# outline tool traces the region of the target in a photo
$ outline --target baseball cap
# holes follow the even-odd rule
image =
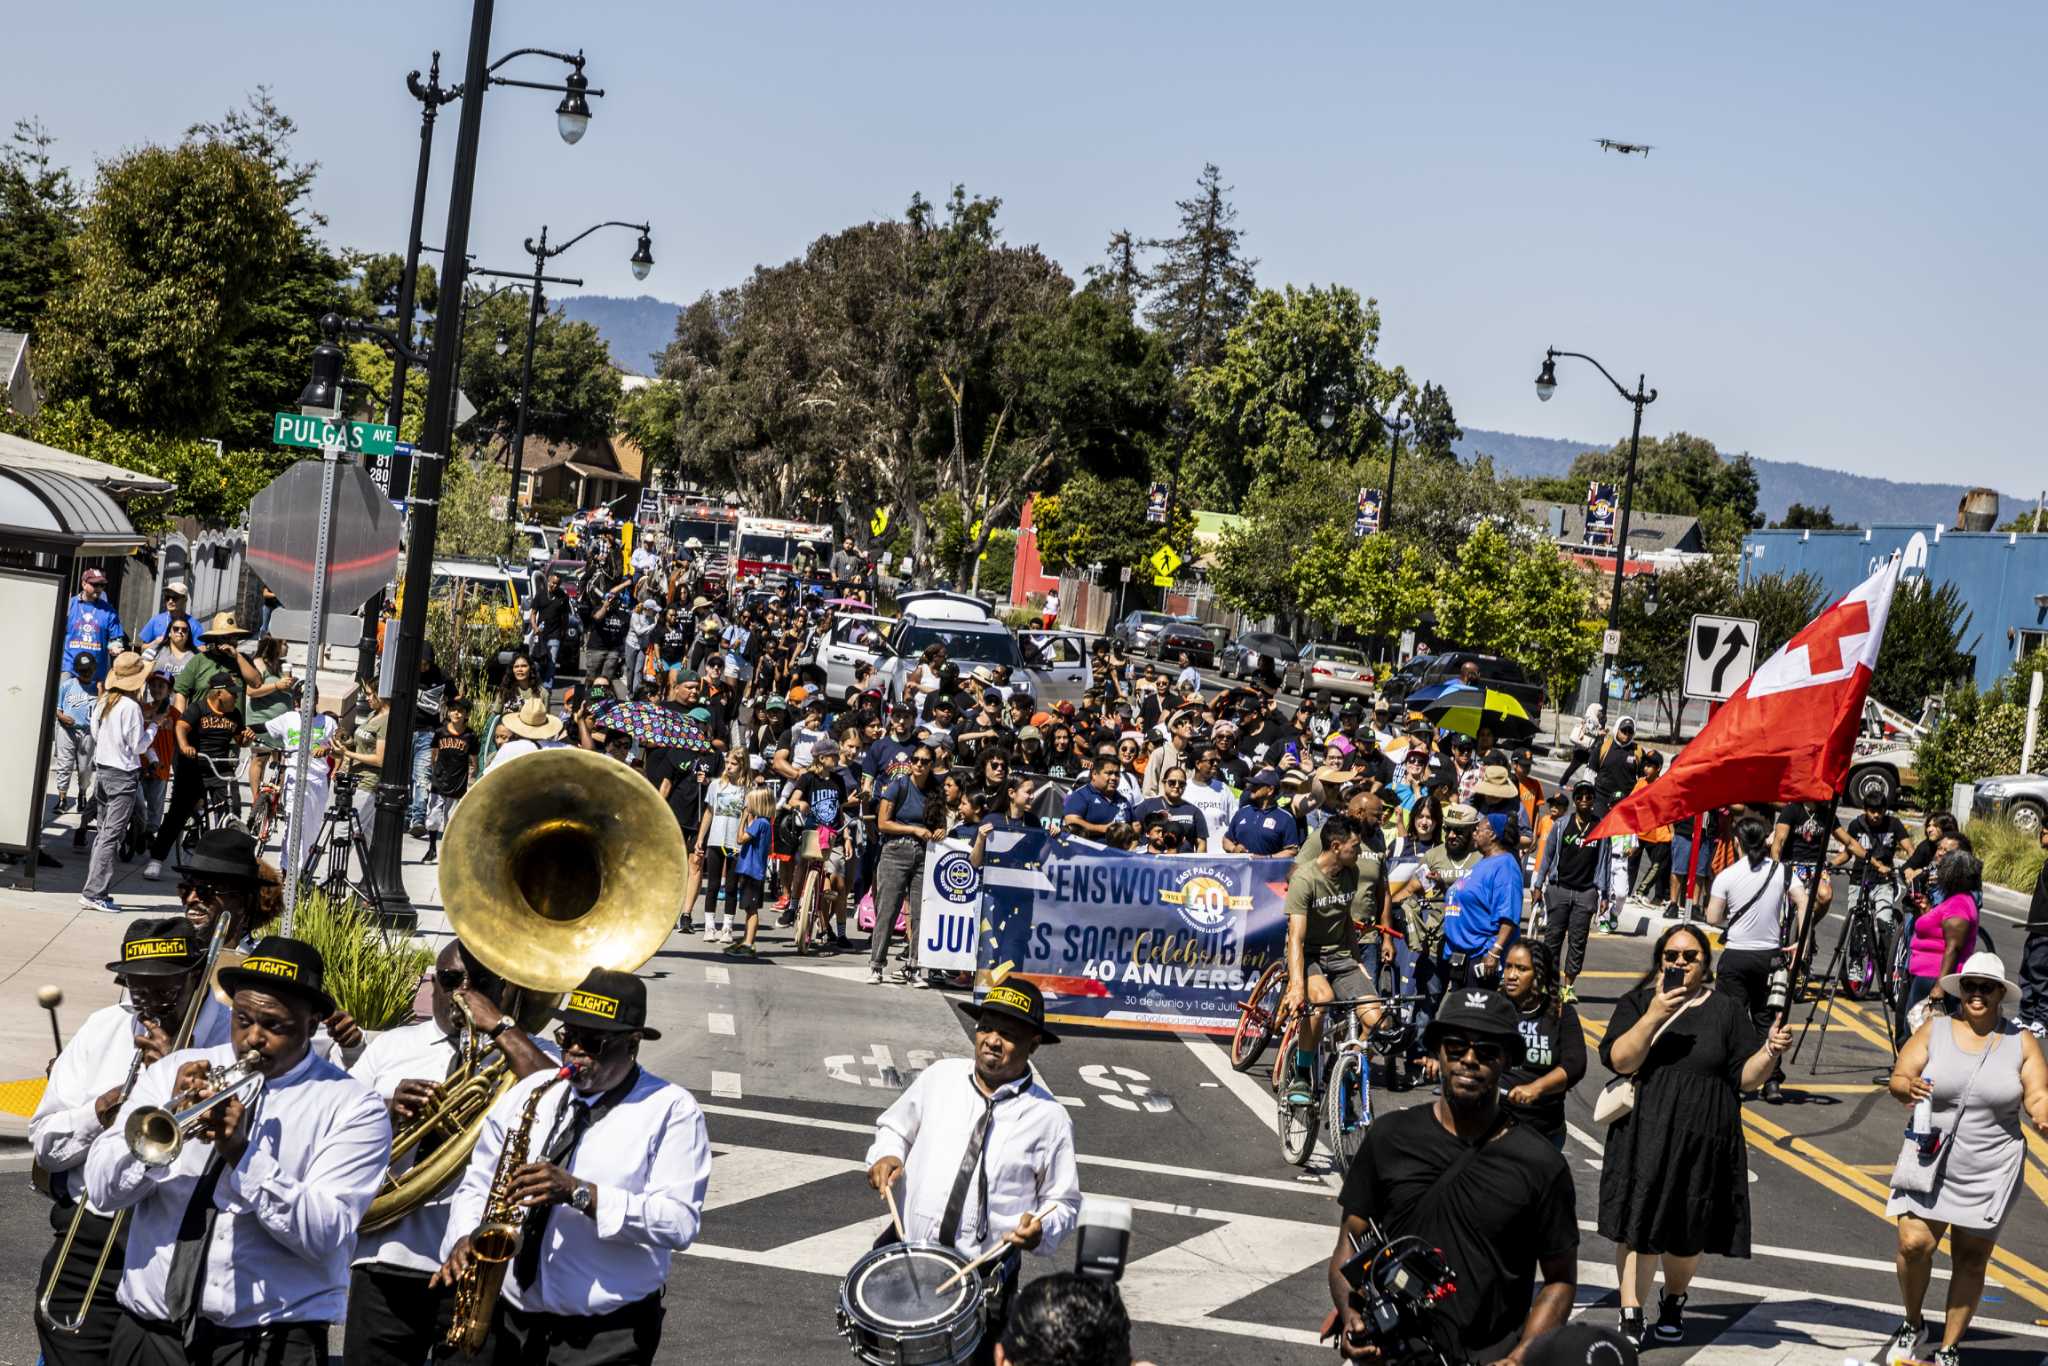
[[[1443,823],[1446,828],[1476,828],[1481,817],[1474,807],[1464,803],[1453,803],[1443,809]]]
[[[1433,1050],[1443,1032],[1458,1032],[1471,1036],[1517,1038],[1519,1031],[1517,1010],[1503,995],[1491,989],[1459,989],[1446,993],[1436,1015],[1424,1032],[1424,1047]]]
[[[97,585],[105,585],[106,577],[102,571],[96,568],[89,568],[81,575],[82,583]]]

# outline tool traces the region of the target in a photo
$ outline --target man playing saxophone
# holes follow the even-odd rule
[[[452,939],[438,956],[433,973],[431,1018],[379,1034],[350,1068],[350,1074],[385,1098],[395,1134],[430,1114],[445,1100],[450,1080],[473,1074],[497,1057],[515,1079],[558,1064],[503,1011],[505,983]],[[350,1286],[343,1355],[345,1366],[414,1366],[426,1360],[447,1333],[451,1303],[445,1287],[430,1286],[430,1279],[441,1266],[454,1180],[393,1224],[359,1238]],[[450,1136],[438,1128],[410,1152],[393,1157],[393,1175],[421,1160]]]
[[[661,1302],[671,1254],[686,1249],[696,1238],[711,1165],[703,1115],[690,1093],[639,1066],[640,1040],[660,1037],[646,1025],[646,985],[633,973],[593,970],[566,1001],[555,1036],[572,1084],[551,1086],[555,1072],[527,1076],[500,1099],[487,1118],[449,1214],[452,1242],[436,1283],[459,1286],[480,1274],[474,1234],[493,1202],[494,1187],[522,1224],[517,1251],[504,1277],[489,1352],[497,1366],[595,1366],[652,1362],[664,1317]],[[518,1151],[523,1119],[536,1150]],[[495,1311],[486,1295],[475,1312],[487,1318]]]
[[[89,1201],[81,1212],[84,1164],[91,1145],[114,1121],[141,1067],[156,1062],[170,1050],[201,979],[205,956],[194,932],[182,917],[135,920],[124,934],[119,960],[106,965],[127,999],[92,1013],[54,1061],[42,1099],[29,1125],[34,1161],[48,1176],[56,1236],[37,1285],[48,1292],[48,1312],[35,1315],[43,1360],[51,1366],[96,1366],[105,1360],[120,1313],[112,1284],[122,1272],[127,1229]],[[111,1238],[102,1273],[94,1276]]]
[[[118,1117],[94,1142],[85,1162],[85,1191],[99,1209],[132,1211],[126,1261],[117,1296],[123,1309],[106,1359],[114,1366],[223,1366],[254,1356],[271,1366],[326,1366],[328,1327],[341,1316],[358,1223],[376,1193],[388,1159],[391,1131],[384,1104],[374,1092],[310,1051],[314,1029],[337,1008],[323,986],[324,965],[318,950],[298,940],[270,936],[241,964],[216,975],[233,999],[230,1043],[176,1052],[143,1069]],[[211,1095],[214,1101],[197,1117],[175,1114]]]

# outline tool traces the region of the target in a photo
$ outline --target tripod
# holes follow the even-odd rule
[[[1836,999],[1841,987],[1843,961],[1860,914],[1864,908],[1862,901],[1857,899],[1846,911],[1834,951],[1827,965],[1824,984],[1810,1006],[1808,1015],[1802,1024],[1799,1038],[1790,1053],[1790,1059],[1796,1062],[1816,1016],[1825,1008],[1827,1016],[1822,1019],[1811,1068],[1818,1070],[1827,1031],[1835,1013]],[[1813,904],[1813,888],[1827,872],[1826,864],[1817,864],[1808,889],[1808,904]],[[1895,1063],[1898,1051],[1898,1040],[1887,1019],[1886,1036]],[[1811,933],[1818,925],[1811,917],[1802,937],[1803,943],[1811,943]],[[1881,1084],[1890,1075],[1888,1070],[1873,1079]]]

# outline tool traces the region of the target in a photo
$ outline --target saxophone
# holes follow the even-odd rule
[[[540,1101],[558,1082],[572,1075],[574,1069],[565,1066],[528,1096],[517,1128],[508,1136],[497,1162],[483,1220],[470,1236],[473,1259],[468,1269],[458,1275],[455,1282],[453,1318],[443,1344],[472,1356],[480,1351],[491,1327],[502,1283],[519,1246],[526,1210],[513,1205],[509,1193],[514,1172],[527,1163],[532,1130]]]

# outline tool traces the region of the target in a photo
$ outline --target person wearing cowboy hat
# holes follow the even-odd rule
[[[2002,1007],[2019,1004],[2020,989],[1996,953],[1979,950],[1939,980],[1942,993],[1956,1002],[1954,1016],[1933,1011],[1901,1047],[1887,1089],[1913,1115],[1892,1175],[1887,1215],[1898,1220],[1897,1257],[1905,1317],[1877,1360],[1928,1359],[1922,1350],[1929,1333],[1920,1316],[1936,1250],[1946,1234],[1952,1266],[1941,1345],[1930,1355],[1936,1366],[1958,1366],[1958,1346],[1981,1299],[1985,1270],[2015,1198],[2027,1157],[2021,1122],[2048,1136],[2048,1065],[2039,1039]]]
[[[81,908],[110,912],[118,909],[109,895],[119,846],[134,819],[141,799],[141,772],[158,729],[146,716],[140,698],[151,672],[142,654],[131,651],[119,655],[90,716],[94,785],[99,807],[98,822],[86,877],[81,893]]]
[[[226,1365],[256,1356],[277,1366],[323,1366],[330,1327],[342,1318],[357,1230],[386,1173],[392,1130],[382,1098],[320,1055],[312,1046],[319,1021],[336,1013],[336,1003],[324,988],[324,960],[315,946],[275,935],[260,940],[247,960],[217,972],[218,981],[234,998],[230,1041],[173,1053],[143,1069],[122,1112],[93,1143],[85,1164],[85,1192],[99,1209],[130,1211],[126,1266],[117,1292],[122,1311],[106,1360],[119,1366]],[[137,1155],[123,1133],[129,1116],[146,1107],[184,1108],[215,1092],[208,1069],[233,1067],[239,1059],[253,1062],[261,1089],[219,1103],[199,1119],[172,1162],[154,1166]]]
[[[1518,848],[1527,832],[1522,830],[1518,818],[1522,794],[1506,764],[1488,763],[1481,768],[1479,781],[1473,785],[1471,804],[1492,828],[1495,838],[1506,848]]]
[[[231,697],[229,710],[237,718],[241,717],[245,682],[236,646],[252,633],[241,627],[232,613],[222,611],[209,618],[204,631],[205,645],[180,669],[173,683],[173,709],[175,718],[199,724],[208,710],[206,699],[216,689],[226,689]],[[196,753],[187,754],[181,743],[173,768],[171,796],[164,816],[151,842],[142,876],[153,881],[161,876],[162,862],[177,841],[186,822],[205,800],[205,782],[212,772]]]
[[[483,1221],[503,1147],[538,1092],[527,1162],[510,1173],[510,1196],[527,1210],[520,1247],[503,1281],[501,1313],[493,1329],[498,1361],[650,1363],[663,1321],[662,1299],[673,1254],[687,1249],[698,1236],[712,1161],[703,1114],[690,1092],[639,1065],[639,1042],[661,1038],[647,1023],[646,983],[632,972],[593,969],[557,1010],[556,1040],[569,1084],[557,1084],[558,1070],[524,1076],[492,1105],[450,1205],[447,1246],[433,1285],[446,1285],[473,1263],[470,1233]]]
[[[515,737],[497,748],[490,764],[495,767],[519,756],[543,749],[565,746],[563,735],[566,728],[561,718],[551,713],[544,698],[534,696],[526,699],[515,714],[502,718],[500,725]]]
[[[1071,1120],[1066,1109],[1034,1072],[1029,1061],[1039,1047],[1060,1042],[1046,1025],[1043,994],[1033,982],[1012,974],[995,979],[977,1004],[961,1004],[974,1023],[974,1056],[935,1061],[881,1117],[865,1158],[870,1185],[888,1200],[893,1186],[904,1239],[913,1242],[937,1242],[971,1259],[1005,1242],[1012,1247],[984,1273],[997,1284],[990,1305],[988,1328],[974,1362],[992,1362],[1024,1250],[1051,1258],[1077,1221],[1081,1198]],[[893,1224],[876,1245],[897,1241]]]
[[[90,1014],[51,1064],[44,1093],[29,1123],[29,1142],[35,1163],[49,1178],[47,1193],[56,1201],[59,1232],[36,1283],[47,1285],[75,1205],[83,1195],[83,1164],[92,1145],[119,1113],[130,1069],[139,1055],[145,1066],[166,1055],[200,981],[205,949],[183,918],[137,919],[127,927],[117,959],[105,965],[126,998]],[[121,1311],[111,1293],[97,1294],[79,1332],[54,1332],[41,1314],[34,1316],[44,1361],[53,1366],[96,1366],[104,1361]],[[76,1315],[93,1260],[75,1254],[67,1259],[51,1308],[52,1317],[67,1318]],[[77,1231],[84,1247],[100,1246],[112,1233],[108,1212],[89,1204]],[[117,1238],[109,1266],[119,1266],[126,1236]]]
[[[1574,1306],[1579,1236],[1571,1173],[1566,1160],[1536,1129],[1515,1121],[1501,1107],[1501,1079],[1519,1030],[1519,1011],[1492,989],[1453,990],[1423,1032],[1423,1044],[1443,1081],[1435,1103],[1381,1114],[1367,1127],[1338,1196],[1343,1215],[1328,1274],[1340,1351],[1348,1361],[1380,1355],[1346,1267],[1374,1222],[1387,1239],[1414,1238],[1437,1251],[1457,1277],[1457,1293],[1438,1304],[1434,1318],[1456,1342],[1460,1360],[1521,1362],[1523,1348],[1565,1323]]]

